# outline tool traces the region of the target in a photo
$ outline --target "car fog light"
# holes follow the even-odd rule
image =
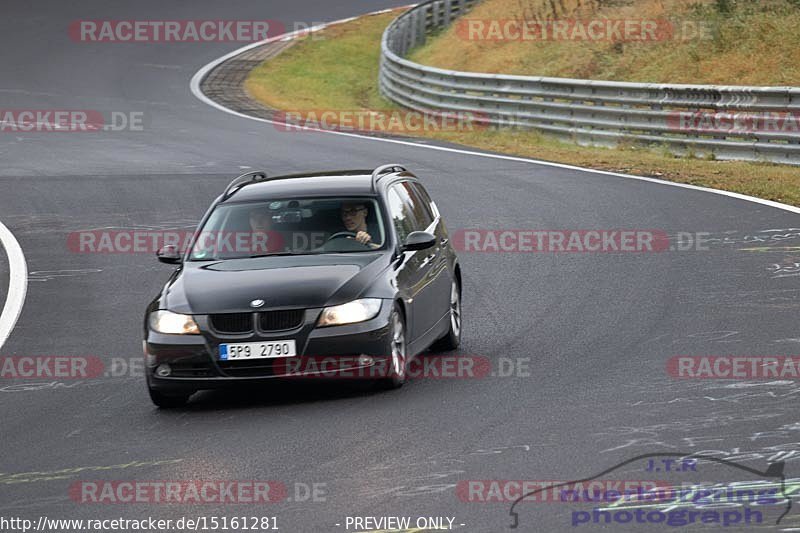
[[[155,372],[158,377],[167,377],[171,375],[171,367],[167,364],[162,364],[157,367]]]

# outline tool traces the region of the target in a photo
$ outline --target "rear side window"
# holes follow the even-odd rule
[[[434,220],[438,215],[438,211],[436,208],[427,192],[421,184],[409,182],[412,194],[415,198],[420,207],[419,208],[420,216],[422,216],[424,225],[427,228]]]
[[[414,188],[414,184],[408,181],[404,181],[393,186],[392,189],[395,189],[402,200],[407,206],[414,219],[414,231],[425,231],[434,219],[430,212],[421,200],[418,193]]]
[[[396,229],[400,243],[404,242],[409,233],[415,230],[416,222],[414,219],[412,209],[410,202],[406,201],[405,195],[398,186],[393,186],[388,190],[387,197],[389,210],[392,221]]]

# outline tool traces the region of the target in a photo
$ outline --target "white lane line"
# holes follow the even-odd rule
[[[800,214],[800,208],[786,204],[733,192],[646,177],[582,167],[521,157],[497,154],[491,154],[463,149],[459,149],[388,138],[370,136],[346,132],[321,129],[303,126],[304,130],[401,145],[430,150],[442,151],[464,155],[540,165],[606,176],[610,176],[647,182],[665,186],[677,187],[720,195],[755,203]],[[208,73],[222,63],[245,52],[273,41],[294,39],[300,35],[319,30],[331,25],[339,24],[351,19],[342,20],[320,25],[309,29],[295,31],[244,46],[209,63],[196,72],[190,82],[190,88],[195,97],[212,107],[235,116],[275,125],[285,124],[264,118],[247,115],[228,108],[207,97],[200,88],[201,83]],[[363,15],[370,16],[380,12]]]
[[[4,224],[0,221],[0,243],[5,250],[9,263],[9,272],[10,276],[6,301],[0,316],[0,347],[1,349],[17,322],[25,301],[27,290],[27,267],[24,255],[19,244],[13,235]]]

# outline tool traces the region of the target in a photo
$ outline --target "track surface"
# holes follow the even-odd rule
[[[775,277],[770,265],[800,262],[786,251],[748,252],[730,244],[702,252],[647,254],[461,254],[465,277],[465,332],[462,352],[493,358],[530,358],[530,377],[413,381],[396,393],[370,393],[350,388],[283,386],[256,391],[202,393],[183,411],[154,410],[138,375],[79,381],[0,381],[0,516],[79,518],[277,515],[282,531],[343,531],[346,515],[452,516],[465,532],[507,531],[508,504],[461,503],[454,488],[457,481],[475,479],[569,480],[586,477],[640,453],[710,451],[762,470],[777,452],[800,452],[800,426],[795,405],[799,389],[793,381],[727,382],[674,380],[665,373],[666,359],[677,354],[792,355],[799,351],[797,277]],[[190,227],[232,176],[246,166],[278,173],[315,169],[372,167],[392,160],[406,164],[425,180],[451,228],[530,228],[549,229],[658,228],[670,233],[700,231],[740,239],[767,230],[800,227],[796,214],[722,196],[620,178],[316,133],[283,133],[270,126],[230,116],[202,104],[190,94],[188,80],[202,66],[239,44],[80,44],[69,41],[66,27],[74,19],[278,19],[286,22],[331,20],[408,2],[349,0],[339,2],[293,1],[82,3],[5,1],[1,23],[0,100],[4,109],[84,108],[144,111],[149,119],[146,132],[75,134],[0,134],[0,219],[14,232],[27,256],[30,280],[26,305],[2,355],[96,355],[105,359],[140,357],[140,316],[171,270],[148,255],[72,254],[65,245],[69,232],[103,227]],[[78,505],[67,496],[72,482],[86,480],[259,479],[326,484],[326,502],[285,502],[264,508],[206,505]],[[570,531],[570,507],[526,503],[521,508],[522,531]],[[669,481],[729,481],[754,479],[732,469],[708,465],[701,474]],[[615,474],[620,479],[648,479],[640,464]],[[797,456],[787,453],[786,477],[800,477]],[[675,529],[652,526],[615,526],[611,530]],[[2,263],[0,289],[6,290],[7,265]],[[798,245],[796,236],[780,242],[782,246]],[[793,513],[781,525],[798,525]]]

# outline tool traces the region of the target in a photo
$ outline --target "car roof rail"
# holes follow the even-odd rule
[[[252,183],[266,181],[270,179],[265,171],[254,171],[243,174],[232,180],[225,190],[222,197],[223,201],[228,199],[236,192],[243,187]]]
[[[399,172],[407,172],[407,170],[404,166],[397,164],[388,164],[377,167],[373,172],[372,175],[372,189],[374,193],[377,189],[377,183],[380,178],[387,174]]]

